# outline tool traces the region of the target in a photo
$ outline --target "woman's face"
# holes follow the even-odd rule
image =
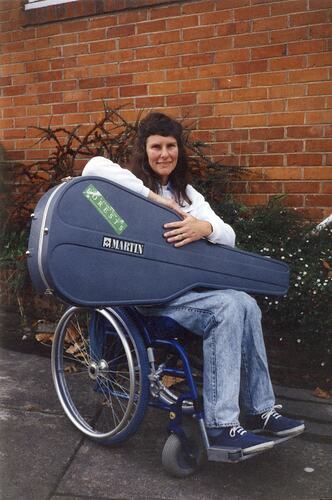
[[[178,154],[179,154],[177,141],[174,137],[170,136],[165,137],[160,135],[150,135],[146,142],[146,151],[150,167],[158,175],[162,185],[166,185],[170,175],[176,167],[178,159]]]

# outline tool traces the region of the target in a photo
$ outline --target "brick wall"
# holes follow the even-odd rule
[[[80,2],[66,14],[63,6],[50,16],[46,8],[38,11],[38,17],[32,20],[23,13],[20,0],[1,0],[0,5],[1,24],[0,43],[2,49],[0,86],[1,122],[0,141],[7,151],[11,160],[29,161],[46,158],[49,154],[47,142],[34,147],[36,132],[28,126],[47,126],[52,115],[52,126],[72,127],[77,124],[91,124],[102,115],[102,99],[108,99],[110,106],[126,105],[124,113],[128,119],[134,119],[140,108],[162,109],[176,117],[188,116],[197,120],[197,137],[208,143],[207,152],[226,164],[245,165],[249,167],[247,177],[232,187],[238,197],[248,204],[264,203],[274,194],[287,193],[286,203],[320,220],[331,212],[332,198],[332,52],[332,0],[223,0],[151,1],[93,2]],[[84,5],[96,5],[95,12],[84,12]],[[137,8],[127,8],[140,3],[150,5]]]

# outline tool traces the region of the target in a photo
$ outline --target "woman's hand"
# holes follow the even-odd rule
[[[213,230],[212,226],[209,222],[200,220],[182,211],[183,220],[164,224],[164,228],[168,230],[164,233],[164,237],[165,237],[168,243],[173,243],[175,247],[180,247],[197,240],[207,237],[211,234]]]

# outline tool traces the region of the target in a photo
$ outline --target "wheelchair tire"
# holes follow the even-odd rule
[[[198,471],[201,467],[204,461],[204,451],[202,445],[196,433],[196,436],[191,430],[185,429],[184,430],[189,440],[191,451],[191,457],[189,458],[184,450],[179,436],[173,433],[169,435],[164,446],[162,454],[162,463],[168,474],[174,477],[181,478],[187,477]]]
[[[114,444],[124,441],[136,432],[144,416],[149,401],[149,365],[145,345],[137,328],[122,309],[92,309],[76,307],[70,307],[64,314],[57,325],[52,348],[52,375],[58,397],[66,414],[77,429],[90,438],[103,444]]]

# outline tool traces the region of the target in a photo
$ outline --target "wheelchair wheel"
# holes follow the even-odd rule
[[[193,429],[184,428],[184,431],[187,437],[190,451],[190,457],[185,450],[178,435],[173,433],[169,435],[163,449],[162,456],[162,463],[167,473],[174,477],[180,478],[187,477],[195,473],[202,465],[204,461],[204,452],[203,447],[198,435],[191,430]]]
[[[149,392],[149,365],[145,346],[137,328],[122,310],[104,309],[92,309],[71,307],[64,314],[57,325],[52,348],[52,374],[57,394],[65,412],[73,424],[88,437],[105,444],[115,444],[129,438],[137,429],[142,420],[148,404]]]

